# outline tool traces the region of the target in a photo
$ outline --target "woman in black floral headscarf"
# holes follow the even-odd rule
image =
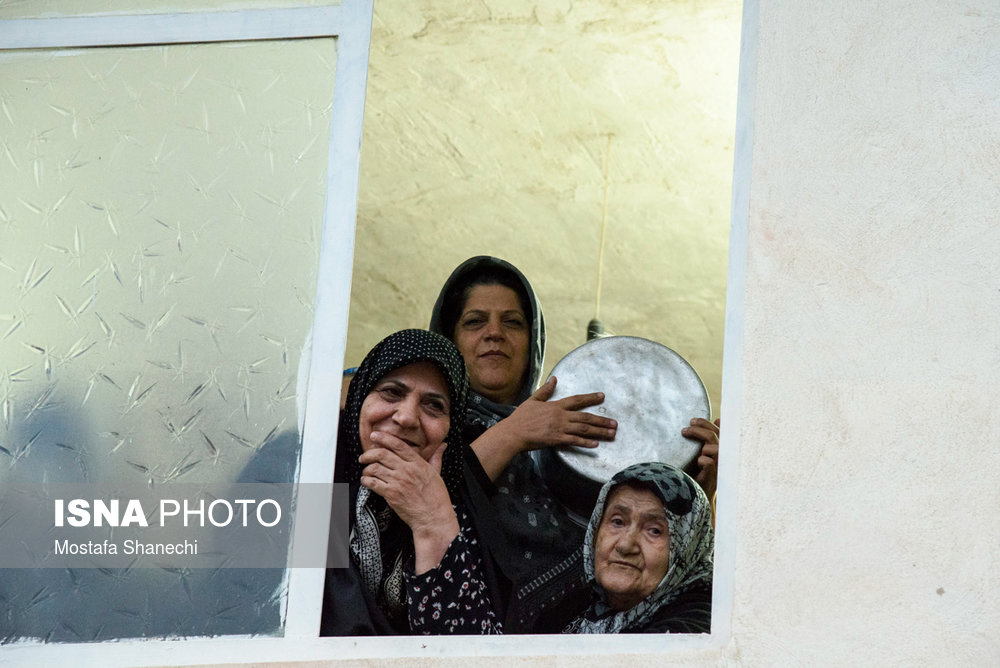
[[[351,382],[339,432],[335,482],[350,484],[350,568],[327,570],[322,627],[323,635],[375,635],[409,633],[490,633],[498,630],[487,569],[464,503],[462,419],[469,385],[460,353],[449,340],[425,330],[404,330],[386,338],[370,351]]]

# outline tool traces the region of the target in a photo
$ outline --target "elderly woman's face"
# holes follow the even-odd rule
[[[611,490],[595,539],[594,560],[595,579],[605,592],[608,603],[614,610],[622,611],[632,608],[653,592],[666,573],[669,565],[670,545],[668,520],[662,504],[657,496],[647,489],[622,485]]]
[[[438,368],[430,362],[418,362],[397,369],[388,373],[377,382],[362,404],[359,423],[359,434],[363,452],[375,447],[371,440],[371,432],[376,431],[387,433],[400,439],[417,449],[423,459],[428,460],[447,435],[450,425],[450,401],[447,383]]]
[[[516,399],[528,365],[529,335],[528,321],[515,291],[503,285],[477,285],[471,289],[455,328],[453,339],[463,356],[469,376],[471,388],[482,396],[502,404],[510,404]]]

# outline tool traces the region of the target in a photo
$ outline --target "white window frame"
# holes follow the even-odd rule
[[[712,626],[711,635],[438,637],[318,638],[324,571],[317,568],[290,568],[288,605],[283,638],[235,636],[160,640],[130,639],[104,643],[70,644],[17,643],[0,647],[0,660],[37,665],[162,665],[407,657],[656,654],[720,649],[730,642],[737,540],[736,527],[742,373],[743,312],[753,126],[758,0],[744,0],[728,272],[721,414],[724,418],[719,474]],[[340,395],[352,271],[362,126],[373,0],[344,0],[339,6],[237,11],[90,16],[0,21],[0,49],[38,49],[327,37],[337,37],[338,48],[324,216],[300,475],[299,482],[331,482],[338,412],[329,409]],[[296,525],[295,532],[313,529]]]

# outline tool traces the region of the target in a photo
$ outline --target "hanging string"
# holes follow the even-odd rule
[[[612,134],[608,133],[607,138],[604,166],[604,184],[600,241],[597,269],[597,278],[595,302],[595,314],[588,327],[588,341],[604,334],[603,325],[600,320],[600,303],[602,287],[603,261],[605,244],[609,188],[609,165]]]

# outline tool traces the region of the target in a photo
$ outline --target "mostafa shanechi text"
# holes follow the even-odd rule
[[[120,543],[107,539],[100,541],[87,541],[73,542],[66,539],[60,540],[56,539],[54,543],[54,555],[116,555],[157,556],[170,555],[193,556],[198,554],[198,541],[185,540],[177,543],[165,542],[144,542],[133,539],[127,539]]]

